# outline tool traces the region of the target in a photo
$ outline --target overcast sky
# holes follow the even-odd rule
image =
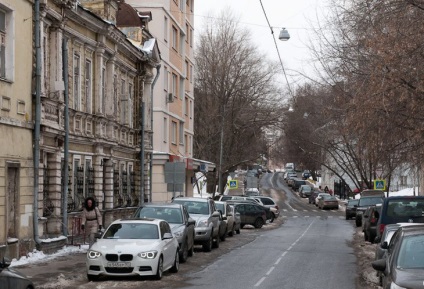
[[[317,15],[323,15],[326,11],[325,6],[326,0],[262,0],[263,5],[269,21],[274,28],[274,34],[277,39],[277,43],[286,71],[290,70],[311,71],[307,67],[310,62],[310,55],[307,47],[309,40],[309,36],[312,32],[311,26],[317,27]],[[240,16],[240,25],[252,31],[252,38],[261,50],[265,51],[269,58],[278,61],[278,56],[273,39],[259,0],[199,0],[195,2],[194,16],[195,26],[198,33],[210,14],[217,17],[222,10],[230,8],[236,16]],[[291,37],[289,41],[278,41],[278,35],[283,26],[287,29]]]

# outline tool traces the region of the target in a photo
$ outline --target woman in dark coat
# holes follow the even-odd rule
[[[89,246],[91,247],[95,240],[95,235],[102,227],[102,216],[97,206],[95,201],[93,197],[89,197],[85,199],[82,215],[82,222],[81,229],[84,231],[84,235],[89,237]]]

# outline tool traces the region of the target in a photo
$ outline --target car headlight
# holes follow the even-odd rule
[[[156,251],[148,251],[146,252],[141,252],[136,255],[139,257],[145,259],[153,259],[157,256],[158,252]]]
[[[197,227],[208,227],[208,220],[206,219],[205,220],[201,220],[199,222],[198,220]]]
[[[392,283],[391,284],[390,289],[407,289],[407,288],[396,285],[398,284]]]
[[[184,231],[182,230],[178,230],[180,231],[177,231],[173,233],[176,238],[179,238],[183,236]]]
[[[99,258],[102,254],[100,252],[91,250],[89,252],[88,250],[87,257],[90,259],[94,259]]]

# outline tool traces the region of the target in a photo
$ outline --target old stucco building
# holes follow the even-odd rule
[[[0,62],[0,134],[0,223],[0,255],[12,258],[24,255],[35,247],[47,251],[77,240],[81,237],[80,225],[80,215],[84,199],[89,196],[95,197],[102,212],[105,224],[116,218],[130,216],[133,211],[150,193],[150,157],[152,149],[152,91],[160,59],[158,47],[148,31],[149,13],[133,13],[133,22],[129,24],[124,21],[120,30],[119,1],[93,1],[59,0],[36,1],[18,0],[0,0],[0,34],[2,38],[1,52],[6,51]],[[40,128],[38,149],[33,150],[33,133],[36,127]],[[40,27],[40,47],[34,47],[34,27]],[[37,111],[34,99],[40,99],[40,122],[31,112]],[[35,11],[39,11],[40,25],[33,21]],[[34,152],[39,153],[38,164],[33,161]],[[32,77],[36,71],[42,75],[38,78]],[[38,2],[40,10],[34,8],[34,2]],[[95,5],[87,9],[84,2]],[[41,167],[35,174],[34,165]],[[33,181],[36,174],[38,183]]]

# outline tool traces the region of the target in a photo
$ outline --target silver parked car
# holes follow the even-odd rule
[[[218,210],[222,213],[222,221],[225,225],[226,228],[225,231],[228,235],[228,236],[232,237],[234,235],[235,229],[235,219],[233,213],[233,212],[230,206],[227,202],[215,201],[216,206]]]
[[[218,248],[220,240],[220,220],[221,216],[220,212],[216,209],[215,202],[211,199],[200,198],[190,197],[177,197],[179,198],[174,198],[172,202],[184,205],[191,217],[196,221],[195,232],[195,244],[200,244],[203,246],[203,250],[207,252],[211,251],[212,247]]]
[[[30,280],[25,276],[21,273],[9,267],[11,263],[9,259],[3,258],[0,262],[0,289],[33,289],[35,288],[31,280]]]
[[[180,262],[185,263],[188,257],[193,255],[194,250],[195,226],[195,222],[189,215],[186,208],[182,204],[158,203],[148,203],[150,204],[145,204],[138,208],[133,217],[136,218],[151,218],[162,219],[168,222],[171,228],[172,233],[177,239],[179,244]]]

